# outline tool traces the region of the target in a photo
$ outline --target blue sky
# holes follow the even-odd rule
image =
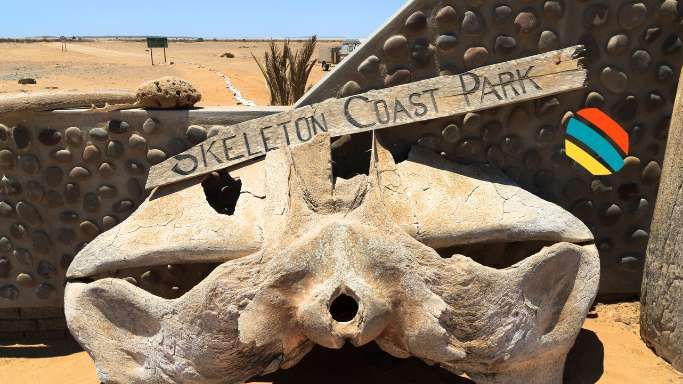
[[[0,37],[22,37],[52,35],[133,35],[138,36],[151,35],[241,38],[282,37],[300,37],[315,34],[322,37],[365,37],[372,33],[404,4],[405,0],[195,0],[188,1],[125,0],[0,0]]]

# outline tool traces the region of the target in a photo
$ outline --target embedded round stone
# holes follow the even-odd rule
[[[8,196],[12,196],[19,195],[22,191],[22,187],[19,181],[11,177],[8,177],[4,174],[0,180],[0,187],[3,192]]]
[[[0,124],[0,142],[5,142],[9,140],[11,136],[11,132],[9,128],[3,124]]]
[[[457,143],[462,137],[462,135],[460,129],[457,124],[448,124],[442,131],[442,135],[445,140],[450,143]]]
[[[4,278],[8,277],[11,270],[11,265],[10,261],[6,258],[0,258],[0,278]]]
[[[10,235],[14,238],[20,240],[25,238],[27,234],[27,230],[25,226],[21,224],[17,223],[14,223],[10,228]]]
[[[539,38],[539,44],[538,42],[539,51],[543,53],[559,49],[560,47],[560,41],[558,37],[555,32],[548,30],[544,30],[541,34]]]
[[[412,80],[412,75],[410,71],[406,69],[401,69],[394,72],[393,74],[386,76],[385,81],[385,86],[395,86],[408,83]]]
[[[90,144],[85,146],[83,150],[82,157],[85,162],[94,163],[96,163],[100,161],[101,157],[101,153],[98,147],[94,145]]]
[[[642,3],[635,3],[627,4],[623,5],[619,11],[618,20],[620,26],[626,29],[630,30],[638,27],[644,23],[647,17],[647,13],[648,11],[646,5]]]
[[[520,12],[515,19],[514,23],[516,27],[518,33],[527,34],[531,33],[538,25],[538,19],[533,12],[526,11],[524,12]]]
[[[56,186],[58,185],[63,181],[64,173],[61,168],[54,166],[47,168],[44,173],[46,182],[49,186]]]
[[[6,299],[7,300],[14,301],[18,299],[19,295],[19,291],[16,287],[16,286],[9,284],[10,285],[5,285],[1,287],[0,288],[0,298]]]
[[[0,217],[4,218],[8,218],[12,217],[14,212],[14,208],[9,203],[4,201],[0,201]]]
[[[73,146],[79,146],[82,144],[83,140],[83,133],[80,128],[76,127],[70,127],[66,129],[65,134],[67,143]]]
[[[496,53],[504,54],[508,54],[513,52],[517,45],[515,38],[510,36],[504,35],[500,35],[496,37],[494,48]]]
[[[496,7],[495,6],[493,13],[494,20],[496,23],[500,23],[505,21],[511,17],[512,15],[512,8],[506,5],[501,5]]]
[[[607,22],[609,14],[609,9],[606,5],[600,4],[596,4],[590,6],[586,8],[583,14],[583,26],[586,28],[599,27],[603,25]]]
[[[33,256],[28,250],[21,248],[13,250],[13,256],[16,261],[22,265],[32,267],[33,265]]]
[[[648,51],[642,50],[636,50],[632,55],[630,60],[631,66],[635,72],[644,72],[648,70],[652,63],[652,58]]]
[[[56,130],[52,129],[44,129],[39,133],[38,137],[38,141],[42,144],[48,146],[53,146],[58,144],[62,139],[62,133]]]
[[[30,225],[35,226],[42,224],[42,217],[33,205],[25,201],[21,201],[16,204],[16,211],[19,217]]]
[[[64,195],[66,199],[67,202],[72,203],[76,202],[79,200],[80,196],[80,188],[78,184],[73,183],[69,183],[65,185],[64,190]]]
[[[471,160],[483,160],[484,151],[485,147],[484,143],[480,140],[474,139],[465,139],[458,144],[455,149],[455,155],[460,158]]]
[[[14,153],[10,150],[8,149],[3,149],[1,150],[0,151],[0,168],[4,170],[11,170],[15,167],[16,161],[16,157]]]
[[[466,69],[471,69],[480,67],[486,64],[488,60],[489,56],[488,50],[484,47],[471,47],[465,51],[463,59]]]
[[[113,209],[115,213],[124,213],[129,212],[135,209],[135,205],[133,201],[129,200],[121,200],[113,205]]]
[[[28,199],[33,202],[36,203],[41,201],[44,195],[44,190],[43,186],[39,183],[35,181],[29,181],[26,185],[26,190]]]
[[[537,134],[536,141],[540,146],[545,147],[552,145],[556,140],[558,133],[556,129],[552,126],[548,125],[540,128]]]
[[[625,34],[618,34],[611,37],[608,41],[606,50],[610,55],[615,56],[621,55],[625,53],[628,49],[629,45],[629,37]]]
[[[594,91],[591,91],[587,96],[585,103],[586,108],[587,107],[595,107],[599,108],[603,106],[605,102],[605,98],[598,92]]]
[[[563,8],[561,2],[558,0],[547,0],[544,4],[543,10],[545,17],[552,18],[561,18],[563,14]]]
[[[40,169],[40,162],[36,156],[30,155],[23,155],[19,157],[18,162],[19,168],[29,175],[33,175],[37,173]]]
[[[102,219],[102,224],[103,228],[105,231],[110,229],[114,227],[118,224],[118,220],[113,216],[111,216],[107,215],[109,216],[104,216]]]
[[[111,141],[107,144],[106,152],[106,154],[109,158],[113,158],[116,159],[122,156],[125,150],[125,149],[123,145],[120,141],[115,140]]]
[[[17,148],[20,149],[25,149],[30,145],[31,141],[31,136],[30,131],[25,127],[20,125],[15,127],[12,131],[12,137]]]
[[[69,175],[70,178],[78,180],[86,180],[90,175],[90,171],[84,167],[76,166],[70,170]]]
[[[421,11],[417,11],[412,14],[406,19],[405,26],[409,31],[413,32],[417,32],[422,30],[427,27],[427,18],[425,14]]]
[[[678,35],[672,34],[667,37],[662,46],[662,49],[665,54],[673,54],[679,51],[683,46],[683,42]]]
[[[40,230],[38,231],[34,231],[31,233],[31,237],[33,248],[37,253],[46,254],[50,252],[52,244],[49,235],[44,231]]]
[[[476,135],[480,130],[480,128],[483,122],[483,116],[479,113],[467,113],[463,119],[463,131],[468,134],[472,134]]]
[[[46,300],[51,298],[55,296],[56,294],[56,288],[50,284],[48,283],[42,283],[38,285],[38,286],[35,290],[36,297],[37,297],[42,300]]]
[[[652,161],[643,169],[642,176],[643,183],[648,184],[654,184],[658,182],[661,176],[661,171],[662,173],[661,166],[656,161]]]
[[[23,286],[26,287],[34,285],[34,280],[32,276],[28,273],[19,273],[16,277],[16,282],[19,286]]]
[[[427,65],[431,60],[434,54],[435,48],[430,44],[429,40],[425,39],[420,39],[414,43],[411,49],[411,56],[416,63],[421,66]]]
[[[556,97],[550,97],[546,98],[540,99],[536,101],[536,110],[538,115],[544,115],[551,112],[560,106],[560,100]]]
[[[100,230],[96,224],[91,221],[87,220],[80,223],[79,226],[80,231],[87,237],[89,238],[93,238],[100,234]]]
[[[155,165],[160,163],[164,161],[167,157],[166,153],[159,149],[152,149],[148,151],[147,152],[147,156],[146,154],[147,159],[150,164]]]
[[[638,245],[643,246],[647,245],[649,238],[649,233],[642,229],[635,229],[637,230],[633,231],[629,237],[629,241]]]
[[[0,254],[8,255],[13,249],[13,245],[11,240],[5,236],[1,236],[3,237],[0,237]]]
[[[348,81],[342,88],[339,94],[340,97],[345,97],[352,96],[358,94],[362,92],[362,90],[360,86],[357,82],[352,80],[353,81]]]
[[[129,129],[129,125],[127,122],[118,120],[112,120],[108,122],[108,131],[115,134],[121,134],[126,133]]]
[[[657,73],[657,80],[661,82],[665,82],[668,81],[673,78],[674,72],[672,68],[670,66],[666,65],[662,65],[658,68]]]
[[[462,31],[467,35],[477,35],[481,34],[484,30],[484,23],[480,16],[474,12],[470,11],[466,11],[462,23]]]
[[[454,26],[458,21],[457,12],[454,7],[450,6],[445,6],[438,11],[435,18],[439,26],[442,27]]]
[[[101,198],[106,199],[110,199],[116,197],[117,193],[117,191],[116,187],[109,185],[104,185],[100,186],[97,191],[98,196]]]
[[[504,152],[510,155],[516,155],[521,151],[522,147],[522,141],[519,137],[515,135],[511,135],[504,138],[502,144],[502,148]]]
[[[52,153],[52,156],[56,161],[64,163],[70,162],[74,159],[73,158],[71,151],[67,149],[60,149],[62,150],[57,150]]]
[[[443,51],[450,51],[454,50],[457,46],[458,42],[457,37],[453,34],[442,34],[437,39],[436,44],[439,49]]]
[[[131,160],[130,160],[126,162],[126,170],[129,174],[137,176],[142,175],[145,173],[145,167],[135,161]]]
[[[132,134],[129,139],[128,142],[129,146],[133,149],[144,149],[146,146],[147,142],[145,138],[137,134]]]
[[[55,267],[50,262],[43,260],[39,262],[39,264],[37,268],[37,274],[41,277],[45,279],[49,279],[53,278],[56,274],[57,271]]]
[[[146,119],[142,126],[143,131],[148,134],[151,134],[155,132],[157,128],[157,123],[153,118],[150,118]]]
[[[98,171],[101,176],[105,178],[106,178],[110,177],[114,175],[116,169],[114,165],[108,162],[104,162],[98,167]]]
[[[660,92],[654,91],[650,93],[649,93],[645,104],[648,111],[654,111],[660,108],[664,105],[665,101],[663,97]]]
[[[402,35],[394,35],[386,40],[383,47],[384,52],[391,58],[398,58],[402,56],[407,55],[408,51],[408,41],[406,37]]]
[[[216,126],[212,126],[208,131],[207,136],[209,138],[211,138],[219,135],[223,129],[223,127],[221,126],[215,125]]]
[[[620,219],[622,215],[622,210],[620,206],[616,204],[611,204],[602,214],[602,219],[605,224],[610,226],[616,224]]]
[[[105,129],[101,128],[92,128],[88,133],[90,137],[94,140],[99,141],[105,141],[109,139],[109,135],[107,131]]]
[[[61,212],[59,217],[61,222],[68,224],[74,224],[79,220],[79,216],[78,213],[71,211],[63,211],[65,212]]]
[[[192,125],[187,128],[186,132],[186,136],[188,140],[193,144],[198,144],[206,140],[207,136],[207,131],[204,127],[196,125]]]
[[[643,36],[644,41],[647,43],[651,43],[658,39],[661,35],[663,31],[660,27],[654,26],[653,27],[647,28]]]
[[[83,200],[83,207],[85,211],[93,213],[98,211],[100,207],[100,202],[98,196],[94,193],[90,192],[85,194]]]
[[[678,9],[679,7],[678,0],[665,0],[660,6],[658,11],[658,15],[663,21],[668,22],[672,22],[676,20],[678,16]]]
[[[619,70],[609,66],[603,69],[600,75],[600,79],[602,84],[610,91],[614,93],[621,93],[625,92],[628,86],[628,79],[627,75],[623,72]]]
[[[380,73],[380,65],[381,61],[376,55],[370,56],[361,63],[358,68],[357,71],[366,77],[371,77]]]

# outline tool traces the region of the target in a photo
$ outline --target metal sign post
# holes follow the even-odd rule
[[[150,50],[150,53],[152,65],[154,65],[153,48],[163,48],[164,52],[164,63],[167,63],[166,56],[166,49],[168,46],[168,38],[164,37],[149,37],[145,40],[147,41],[147,46]]]

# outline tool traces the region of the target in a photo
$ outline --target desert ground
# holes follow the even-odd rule
[[[565,371],[565,384],[678,384],[683,383],[683,377],[646,347],[639,337],[639,303],[626,303],[610,305],[598,305],[588,318],[569,357]],[[381,383],[404,384],[473,384],[466,378],[457,377],[438,367],[430,367],[415,359],[404,360],[392,359],[373,344],[359,349],[346,347],[339,351],[316,349],[294,368],[252,381],[252,384],[309,384],[317,383],[340,384],[368,384]],[[98,384],[94,366],[88,355],[73,342],[59,341],[48,345],[0,345],[0,383],[15,384]]]
[[[151,65],[150,54],[144,42],[117,41],[67,42],[67,52],[62,51],[61,42],[0,43],[0,93],[64,90],[89,91],[104,89],[127,90],[135,91],[142,82],[165,76],[177,76],[189,81],[203,94],[200,106],[237,106],[237,101],[220,74],[226,75],[245,98],[259,105],[269,105],[270,99],[268,89],[258,67],[255,63],[252,54],[261,60],[268,46],[267,42],[240,41],[220,42],[169,42],[169,47],[166,51],[167,61],[164,65],[163,49],[153,49],[156,66]],[[321,66],[316,65],[311,74],[309,86],[317,82],[330,72],[323,72]],[[34,78],[38,84],[32,85],[17,84],[20,78]],[[319,47],[334,45],[339,43],[328,41],[319,41]],[[233,53],[234,58],[220,57],[225,53]],[[292,47],[297,48],[302,44],[293,42]]]

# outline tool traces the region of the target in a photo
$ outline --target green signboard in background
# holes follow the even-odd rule
[[[153,48],[164,48],[164,63],[166,63],[166,48],[168,48],[168,37],[147,37],[146,42],[147,40],[147,47],[149,48],[152,65],[154,65]]]
[[[145,40],[147,40],[147,47],[150,48],[168,48],[168,38],[164,37],[149,37]]]

